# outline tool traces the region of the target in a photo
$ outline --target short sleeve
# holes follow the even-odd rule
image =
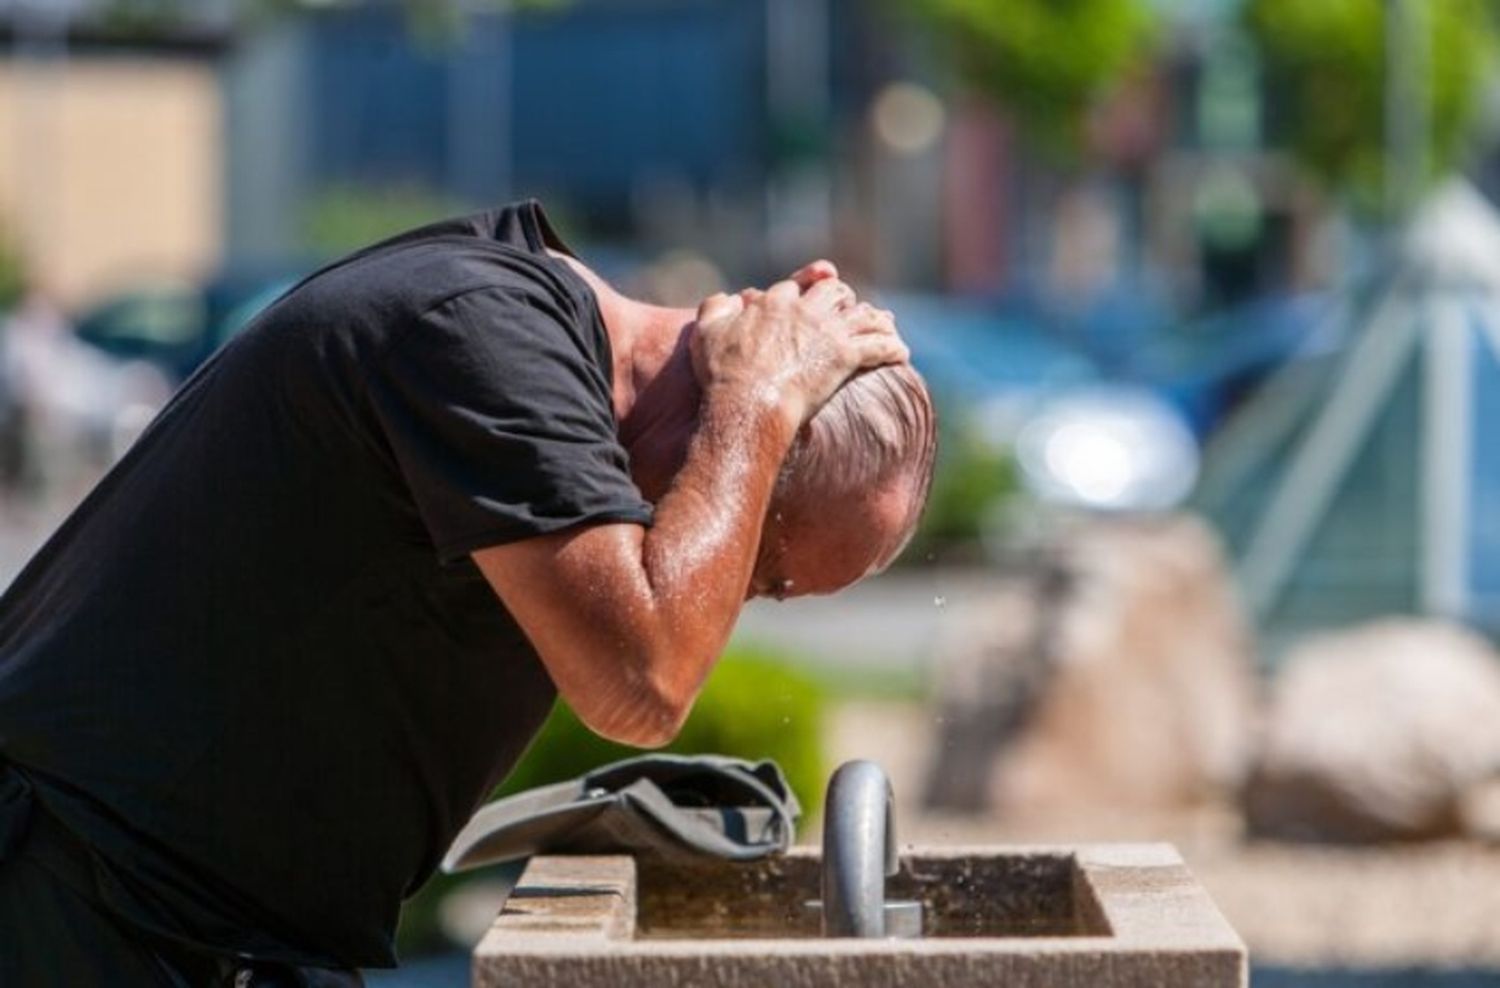
[[[433,544],[445,563],[484,546],[506,543],[588,522],[616,521],[651,524],[651,508],[631,481],[627,455],[617,438],[608,373],[609,351],[564,311],[516,290],[484,289],[463,293],[427,311],[386,350],[367,386],[372,407]]]

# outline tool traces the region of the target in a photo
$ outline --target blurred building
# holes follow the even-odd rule
[[[629,245],[630,265],[685,246],[735,280],[761,279],[815,254],[834,254],[852,274],[886,286],[1007,298],[1114,369],[1182,309],[1224,305],[1320,282],[1325,208],[1265,146],[1269,119],[1253,54],[1234,30],[1234,2],[1161,4],[1169,24],[1160,56],[1093,114],[1082,159],[1069,169],[1035,153],[998,107],[950,84],[942,52],[894,7],[857,0],[582,0],[530,6],[454,2],[450,20],[415,17],[404,0],[312,4],[246,20],[231,1],[153,5],[174,13],[124,34],[107,30],[106,0],[21,0],[19,9],[66,11],[68,16],[12,18],[0,80],[0,133],[14,152],[0,157],[0,220],[14,226],[39,272],[74,301],[148,268],[153,275],[203,272],[222,257],[231,265],[308,260],[430,216],[528,195],[542,196],[570,235]]]
[[[1243,319],[1233,341],[1200,330],[1198,315],[1245,309],[1324,288],[1335,280],[1343,243],[1333,204],[1317,193],[1277,147],[1277,94],[1268,90],[1253,45],[1240,33],[1237,2],[1163,3],[1161,41],[1151,61],[1132,73],[1091,112],[1072,162],[1039,152],[996,102],[959,91],[949,103],[939,174],[912,178],[941,187],[941,265],[928,283],[992,298],[1025,314],[1090,355],[1107,374],[1146,379],[1161,371],[1150,351],[1167,336],[1181,354],[1202,351],[1172,373],[1223,380],[1262,373],[1261,363],[1286,356],[1281,324],[1256,318]],[[1244,367],[1234,355],[1244,351],[1255,355]]]
[[[235,255],[285,254],[304,245],[307,217],[329,195],[406,189],[463,209],[527,194],[545,198],[564,226],[607,239],[712,247],[718,259],[753,266],[774,218],[773,179],[799,139],[822,139],[828,103],[828,0],[577,0],[554,9],[508,12],[492,7],[471,10],[448,30],[422,31],[399,4],[373,2],[290,17],[238,45],[224,72],[228,104],[229,244]],[[823,24],[810,46],[798,27]]]
[[[221,32],[199,28],[161,31],[148,40],[127,40],[60,19],[12,14],[0,17],[0,234],[17,247],[32,280],[72,306],[146,273],[194,277],[216,265],[221,247],[224,191],[223,108],[216,67],[227,39]]]

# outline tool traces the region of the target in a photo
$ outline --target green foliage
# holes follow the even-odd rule
[[[783,769],[806,814],[813,812],[821,798],[825,772],[822,738],[825,698],[817,682],[778,655],[760,649],[735,647],[720,660],[677,739],[663,750],[680,753],[715,753],[753,759],[773,758]],[[580,776],[594,767],[639,754],[638,750],[602,739],[587,729],[566,705],[560,701],[530,749],[497,792],[498,796]]]
[[[305,247],[320,255],[338,255],[366,246],[396,233],[465,211],[465,204],[414,186],[387,188],[341,185],[325,189],[314,196],[304,211],[302,238]]]
[[[98,25],[107,33],[124,38],[148,37],[172,27],[184,19],[189,12],[188,5],[181,0],[109,0],[97,14]]]
[[[554,10],[564,6],[572,0],[405,0],[408,23],[419,38],[429,43],[439,43],[462,36],[465,18],[472,13],[500,10],[509,10],[517,12]]]
[[[956,56],[958,67],[969,84],[1011,110],[1020,124],[1045,148],[1064,153],[1076,152],[1088,109],[1138,63],[1156,34],[1153,6],[1143,0],[906,0],[905,5],[936,27]]]
[[[1014,459],[1008,450],[999,449],[967,431],[943,437],[928,505],[916,537],[903,558],[918,561],[931,556],[950,557],[976,554],[982,532],[995,513],[1015,497],[1018,490],[1018,480]]]
[[[0,226],[0,312],[10,308],[19,300],[26,287],[26,271],[21,257],[3,226]]]
[[[1244,9],[1245,26],[1260,50],[1287,143],[1307,168],[1328,185],[1350,195],[1357,205],[1370,206],[1380,200],[1384,170],[1385,4],[1380,0],[1251,0]],[[1445,175],[1456,163],[1495,54],[1495,31],[1484,0],[1421,0],[1430,37],[1428,105],[1429,133],[1426,168],[1429,179]]]

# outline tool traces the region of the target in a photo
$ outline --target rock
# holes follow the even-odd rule
[[[1256,693],[1252,644],[1217,541],[1207,527],[1191,516],[1162,519],[1083,523],[1064,537],[1045,563],[1012,580],[954,633],[940,662],[942,729],[928,799],[935,808],[974,809],[985,805],[1012,813],[1047,815],[1094,810],[1151,811],[1192,807],[1234,791],[1243,781]]]
[[[1433,621],[1390,620],[1310,638],[1292,651],[1274,683],[1263,743],[1245,794],[1247,822],[1253,834],[1283,838],[1343,842],[1373,842],[1453,836],[1475,827],[1492,828],[1495,803],[1492,783],[1500,764],[1500,658],[1484,639],[1464,629]]]
[[[939,671],[936,746],[924,777],[923,803],[930,808],[963,812],[976,812],[990,805],[989,779],[995,761],[1029,720],[1051,673],[1051,620],[1065,574],[1045,558],[1023,572],[997,581],[981,602],[953,615],[936,650]]]

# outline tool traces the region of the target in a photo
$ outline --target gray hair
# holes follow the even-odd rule
[[[843,496],[873,490],[899,478],[908,485],[910,510],[897,540],[880,564],[886,565],[908,542],[922,514],[932,482],[937,442],[937,418],[931,398],[922,376],[908,364],[885,366],[858,374],[837,391],[800,432],[786,458],[777,481],[775,499],[811,496]]]

